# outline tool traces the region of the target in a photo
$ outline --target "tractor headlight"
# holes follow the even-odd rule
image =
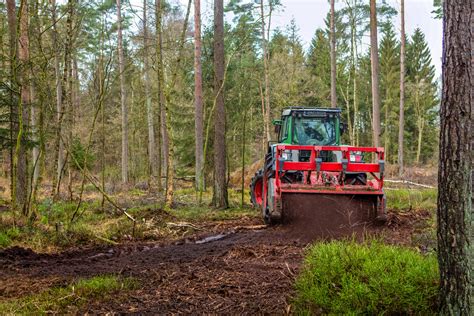
[[[281,157],[283,157],[281,158],[287,161],[291,160],[292,156],[292,154],[291,150],[284,150],[282,153]]]

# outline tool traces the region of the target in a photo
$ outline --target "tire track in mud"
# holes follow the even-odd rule
[[[129,295],[113,300],[107,304],[90,304],[84,312],[150,313],[154,312],[165,313],[175,312],[184,313],[227,313],[284,312],[289,304],[294,278],[302,257],[303,244],[275,238],[275,233],[282,229],[277,227],[254,231],[227,232],[216,240],[201,239],[197,241],[184,240],[174,244],[133,244],[114,247],[90,249],[82,252],[75,251],[49,255],[36,253],[20,248],[12,248],[0,253],[0,264],[4,267],[0,273],[0,297],[6,298],[19,296],[35,292],[42,288],[65,284],[79,278],[86,278],[106,274],[118,274],[137,278],[143,287]]]
[[[115,274],[133,277],[140,281],[140,288],[131,292],[117,296],[106,302],[92,302],[80,312],[85,313],[108,313],[167,314],[171,313],[190,314],[285,314],[291,311],[291,298],[294,293],[294,282],[302,261],[306,245],[316,239],[329,239],[325,236],[311,231],[308,221],[296,221],[288,225],[264,228],[259,230],[238,230],[228,229],[219,233],[201,235],[171,243],[132,243],[109,247],[99,247],[53,254],[37,254],[30,250],[15,247],[0,252],[0,300],[21,296],[40,291],[52,286],[66,285],[77,279],[106,274]],[[362,238],[379,234],[386,234],[387,241],[398,235],[409,240],[412,230],[411,225],[401,222],[395,227],[372,227],[358,235]]]

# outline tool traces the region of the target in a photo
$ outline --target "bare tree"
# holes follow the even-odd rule
[[[223,0],[214,0],[214,88],[214,92],[216,96],[216,105],[214,119],[214,181],[213,203],[216,208],[228,208],[228,203],[226,172],[226,160],[225,115],[224,92],[223,86],[225,66],[224,35],[224,23]]]
[[[335,108],[337,106],[336,83],[336,51],[335,28],[335,0],[330,0],[330,26],[331,56],[331,107]]]
[[[121,4],[121,0],[116,0],[117,10],[118,46],[119,71],[120,83],[121,104],[122,120],[122,150],[121,163],[122,183],[128,183],[128,111],[126,101],[125,81],[124,72],[125,70],[124,59],[122,37],[122,27]]]
[[[379,84],[379,60],[378,51],[377,28],[377,19],[376,4],[376,0],[370,0],[370,26],[371,48],[371,60],[372,94],[373,116],[373,146],[378,147],[380,143],[380,136],[381,132],[380,121],[380,107]]]
[[[195,86],[195,160],[195,178],[196,188],[199,192],[204,185],[203,180],[203,126],[203,105],[202,82],[201,46],[201,15],[200,0],[194,0],[194,42],[195,46],[194,51],[194,64]]]
[[[404,0],[401,0],[400,7],[401,29],[401,35],[400,58],[400,96],[399,119],[399,124],[398,147],[398,157],[399,173],[399,177],[402,177],[403,173],[403,165],[404,133],[404,112],[405,90],[405,51],[406,45],[405,22],[405,17]]]
[[[474,62],[472,55],[474,48],[474,41],[472,27],[474,23],[474,2],[465,0],[444,1],[444,22],[442,74],[442,91],[440,133],[440,159],[438,177],[438,204],[437,217],[438,257],[440,273],[440,311],[442,315],[472,315],[474,311],[474,219],[472,185],[474,169],[473,149],[474,143],[474,133],[473,129],[474,115]]]
[[[158,176],[157,171],[157,167],[156,146],[155,141],[154,122],[152,102],[150,82],[149,67],[150,67],[149,62],[148,32],[147,25],[147,0],[143,0],[143,52],[144,66],[145,88],[145,92],[147,115],[148,139],[148,155],[150,174],[152,179]]]

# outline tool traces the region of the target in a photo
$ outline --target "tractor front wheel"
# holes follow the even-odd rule
[[[255,208],[259,208],[262,206],[263,196],[263,170],[261,169],[256,172],[254,177],[252,178],[250,186],[250,199],[252,204]]]

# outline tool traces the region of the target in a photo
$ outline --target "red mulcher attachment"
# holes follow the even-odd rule
[[[274,168],[263,173],[263,191],[261,195],[261,203],[265,218],[268,222],[277,221],[290,222],[296,219],[305,221],[311,219],[317,222],[321,229],[328,227],[345,228],[350,228],[372,224],[379,221],[385,221],[385,198],[383,190],[384,166],[384,148],[337,146],[311,146],[289,145],[275,145]],[[364,163],[361,158],[364,152],[376,157],[376,163]],[[372,175],[372,179],[368,179],[368,175]],[[334,158],[328,159],[328,154]],[[329,160],[338,162],[324,162]],[[301,159],[303,152],[305,158]]]

